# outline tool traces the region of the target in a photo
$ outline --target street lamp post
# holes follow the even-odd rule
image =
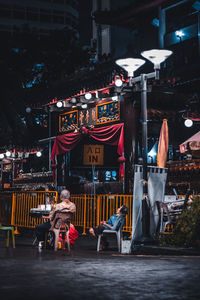
[[[147,162],[147,155],[148,150],[147,137],[148,137],[147,130],[147,83],[148,79],[153,78],[158,80],[159,76],[160,64],[168,58],[172,53],[172,51],[166,50],[154,49],[152,50],[145,51],[141,53],[142,56],[150,61],[154,64],[154,72],[146,74],[141,74],[140,76],[134,77],[134,72],[142,66],[145,62],[145,60],[139,59],[130,58],[122,59],[118,59],[116,62],[120,67],[124,69],[128,72],[129,82],[129,86],[133,86],[133,84],[140,83],[141,101],[142,117],[142,151],[143,165],[142,182],[143,186],[142,207],[142,230],[143,240],[149,236],[149,222],[150,222],[148,194],[148,185]]]
[[[49,143],[48,148],[49,152],[48,167],[50,172],[51,170],[51,112],[49,108],[48,115],[48,121],[49,119],[48,127],[49,139]]]

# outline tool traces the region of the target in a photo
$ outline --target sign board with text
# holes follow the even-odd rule
[[[75,110],[63,113],[59,115],[59,132],[62,133],[66,133],[82,127],[82,126],[86,126],[86,127],[115,122],[120,120],[120,102],[112,101],[108,101],[111,99],[109,98],[104,101],[107,101],[100,104],[98,104],[94,107],[91,107],[87,109],[77,110]]]
[[[59,132],[65,132],[77,129],[78,127],[78,110],[73,110],[75,111],[72,111],[59,115]]]
[[[96,105],[96,124],[101,124],[115,121],[119,121],[120,119],[120,102],[113,102],[112,101],[105,103]]]
[[[96,123],[96,111],[95,107],[93,108],[91,108],[84,110],[79,111],[79,125],[80,127],[83,126],[95,125]]]
[[[103,165],[104,163],[104,146],[102,145],[84,145],[84,153],[83,164],[86,165]]]

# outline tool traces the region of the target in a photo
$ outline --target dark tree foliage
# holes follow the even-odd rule
[[[171,245],[185,247],[196,247],[200,248],[200,197],[198,196],[194,196],[193,199],[192,203],[185,208],[180,216],[177,221],[174,229],[173,234],[161,236],[160,241],[162,245]]]

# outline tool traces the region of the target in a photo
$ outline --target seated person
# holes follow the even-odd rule
[[[125,215],[128,214],[128,208],[126,205],[122,205],[119,209],[118,207],[116,214],[113,214],[108,221],[101,221],[101,225],[97,226],[94,228],[90,228],[89,231],[92,236],[96,238],[99,236],[97,235],[103,234],[103,231],[106,230],[111,230],[119,216]],[[108,243],[105,237],[103,235],[102,237],[102,242],[101,249],[106,248],[108,245]],[[115,230],[118,230],[123,220],[121,219],[118,224]]]
[[[63,190],[60,195],[60,198],[61,202],[55,205],[52,211],[50,212],[49,217],[49,222],[47,222],[43,224],[38,225],[36,228],[36,236],[39,242],[39,247],[42,247],[42,244],[45,240],[45,234],[48,233],[48,232],[53,225],[54,227],[55,217],[55,213],[58,211],[66,212],[70,214],[68,216],[69,222],[70,222],[76,210],[76,207],[74,203],[73,203],[69,200],[70,196],[70,192],[67,190]]]

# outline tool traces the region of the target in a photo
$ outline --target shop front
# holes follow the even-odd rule
[[[103,100],[97,101],[95,106],[84,109],[77,109],[65,111],[58,114],[58,134],[55,139],[52,151],[51,157],[54,179],[58,187],[66,187],[70,189],[72,193],[103,194],[115,193],[116,194],[121,194],[125,193],[126,172],[130,156],[126,154],[133,150],[130,140],[129,129],[128,114],[124,113],[124,100],[121,96],[120,99],[113,101],[111,97]],[[132,114],[132,124],[135,121]],[[128,161],[126,166],[126,155],[128,157]]]

